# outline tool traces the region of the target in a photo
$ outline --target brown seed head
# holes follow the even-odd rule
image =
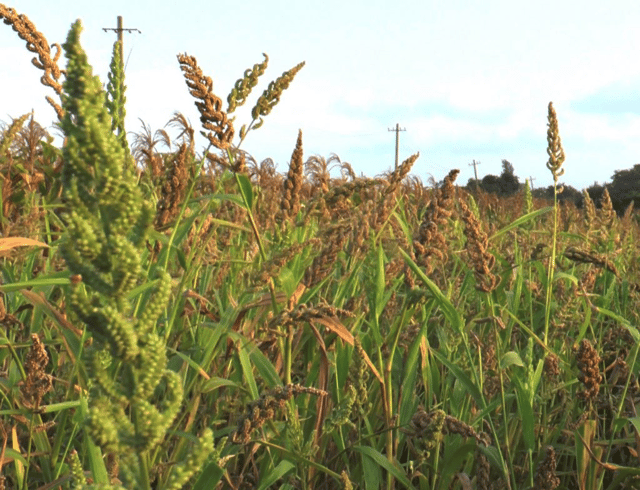
[[[262,116],[267,116],[279,101],[282,94],[289,86],[298,72],[302,69],[306,62],[301,62],[290,70],[286,71],[274,81],[273,80],[257,101],[256,105],[252,110],[252,116],[254,120],[260,120],[252,127],[255,129],[259,128],[262,124]]]
[[[564,169],[561,168],[565,158],[565,156],[560,137],[557,116],[554,108],[552,102],[550,102],[548,108],[548,124],[547,139],[548,143],[547,152],[549,156],[549,159],[547,163],[547,168],[551,171],[554,178],[554,182],[557,183],[559,177],[564,174]]]
[[[590,263],[600,267],[605,268],[618,277],[619,273],[614,263],[605,256],[594,252],[582,250],[574,246],[568,246],[564,253],[564,256],[575,262],[582,263]]]
[[[437,190],[432,200],[429,204],[425,212],[419,229],[413,240],[415,255],[419,265],[425,268],[428,274],[433,270],[432,258],[443,261],[447,258],[447,247],[445,238],[440,228],[446,226],[448,218],[452,215],[453,202],[456,192],[456,188],[454,183],[460,171],[453,168],[445,178],[443,186]]]
[[[474,272],[477,282],[476,289],[486,292],[491,292],[499,285],[500,278],[494,275],[491,271],[495,263],[495,257],[487,251],[488,245],[488,238],[485,232],[481,228],[480,222],[478,220],[468,207],[464,201],[460,201],[460,207],[465,227],[464,233],[467,238],[466,248],[474,268]]]
[[[51,87],[60,96],[62,93],[62,86],[59,80],[64,71],[59,68],[57,63],[62,51],[60,45],[56,43],[51,45],[57,49],[52,59],[51,56],[51,49],[49,44],[43,34],[38,31],[26,15],[17,13],[14,8],[9,8],[0,3],[0,17],[5,24],[12,26],[13,30],[18,33],[19,37],[25,41],[28,50],[39,56],[32,59],[32,64],[45,72],[40,80],[43,85]],[[59,120],[63,119],[64,113],[60,105],[47,96],[46,99],[56,112]]]
[[[162,187],[161,195],[158,201],[157,206],[155,222],[156,228],[160,228],[167,224],[178,214],[180,205],[182,204],[188,183],[188,178],[187,163],[191,156],[187,143],[183,143],[178,152],[173,158],[168,170],[165,181]]]
[[[545,450],[547,454],[540,464],[536,471],[534,488],[541,490],[555,490],[560,484],[560,480],[556,474],[556,466],[557,466],[555,449],[551,446],[547,446]]]
[[[557,355],[553,354],[549,354],[545,357],[544,364],[544,371],[545,375],[549,378],[556,378],[560,374],[559,363],[559,359]]]
[[[302,188],[303,180],[303,160],[302,133],[300,129],[295,148],[293,152],[287,176],[283,184],[284,190],[283,197],[281,203],[281,208],[285,219],[290,219],[296,216],[300,208],[300,192]]]
[[[418,159],[420,153],[416,153],[405,160],[389,175],[387,179],[388,185],[384,192],[385,196],[395,192],[402,180],[407,176],[416,160]]]
[[[589,194],[585,188],[583,191],[584,215],[584,220],[586,225],[589,230],[595,223],[597,219],[597,214],[595,205]]]
[[[45,372],[45,368],[49,361],[48,355],[38,335],[32,334],[32,345],[26,356],[25,369],[27,379],[21,387],[21,391],[26,405],[34,408],[38,408],[44,395],[52,389],[52,379],[50,375]]]
[[[600,201],[601,208],[599,213],[600,217],[601,227],[606,229],[604,231],[608,232],[610,227],[614,224],[617,219],[617,215],[613,207],[612,201],[609,193],[607,187],[605,187]]]
[[[277,409],[283,409],[286,402],[296,395],[304,393],[320,396],[325,396],[329,394],[325,391],[296,384],[288,384],[283,387],[275,389],[268,393],[264,394],[257,400],[250,402],[247,406],[247,410],[238,422],[238,425],[231,438],[232,442],[236,444],[245,444],[250,441],[252,431],[261,427],[265,422],[274,418]]]
[[[204,128],[210,131],[205,135],[213,146],[222,150],[227,149],[230,145],[234,135],[234,130],[232,121],[228,119],[227,114],[222,108],[222,100],[213,93],[213,84],[211,78],[204,75],[198,65],[195,57],[184,54],[179,54],[178,59],[186,82],[192,96],[197,99],[196,105],[201,115],[200,119]]]
[[[593,400],[598,394],[602,377],[599,366],[600,356],[588,339],[583,339],[580,344],[578,351],[576,355],[578,368],[580,371],[579,379],[584,386],[584,389],[578,393],[578,397],[588,402]]]
[[[269,59],[267,54],[263,53],[264,61],[259,64],[254,64],[253,69],[247,69],[244,73],[243,78],[237,80],[232,90],[227,99],[228,103],[227,113],[233,113],[237,107],[243,105],[251,91],[257,84],[259,77],[264,74],[268,64]]]

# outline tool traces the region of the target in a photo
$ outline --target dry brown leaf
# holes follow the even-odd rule
[[[587,452],[592,460],[598,465],[605,469],[612,471],[616,471],[621,469],[625,469],[626,467],[615,464],[601,462],[595,455],[585,439],[576,431],[575,433],[580,439],[584,443],[584,448]]]
[[[29,290],[23,289],[19,292],[34,306],[41,306],[46,310],[59,326],[63,327],[71,331],[79,337],[83,336],[83,330],[75,326],[67,320],[64,314],[57,310],[55,306],[48,302],[44,296],[43,293],[37,294]]]
[[[311,321],[319,323],[330,329],[331,331],[335,333],[343,340],[353,346],[354,344],[354,340],[353,336],[345,326],[340,323],[337,319],[328,317],[321,317],[317,318],[313,318]],[[364,350],[363,352],[365,361],[373,373],[381,383],[384,383],[383,379]]]
[[[5,238],[0,238],[0,256],[6,255],[6,252],[14,248],[24,246],[30,246],[49,247],[47,244],[39,241],[23,237],[9,237]]]

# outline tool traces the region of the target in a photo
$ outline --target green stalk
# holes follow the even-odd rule
[[[554,180],[554,205],[553,224],[552,245],[551,256],[549,262],[547,273],[547,279],[545,303],[545,327],[543,340],[547,345],[550,320],[551,308],[551,299],[553,287],[553,279],[555,272],[555,264],[557,248],[557,226],[558,216],[557,181]]]

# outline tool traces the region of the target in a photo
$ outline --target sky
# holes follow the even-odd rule
[[[84,27],[81,42],[97,75],[105,82],[116,33],[102,29],[116,27],[118,14],[123,16],[125,28],[138,28],[142,33],[124,33],[128,132],[140,132],[144,121],[153,131],[163,128],[178,110],[200,131],[199,115],[184,81],[176,57],[180,52],[195,56],[204,73],[213,79],[213,90],[224,102],[235,81],[268,53],[270,65],[245,105],[236,111],[235,131],[250,120],[250,110],[269,82],[302,61],[307,62],[260,129],[250,133],[241,147],[260,161],[270,156],[285,173],[300,129],[303,133],[304,157],[337,155],[358,173],[373,177],[394,167],[397,123],[405,131],[398,132],[400,161],[420,151],[412,172],[426,182],[431,177],[440,182],[453,167],[462,170],[457,182],[463,186],[474,174],[473,160],[479,177],[501,174],[503,158],[511,162],[521,182],[530,177],[534,187],[552,186],[553,178],[546,166],[547,106],[554,102],[566,158],[562,181],[579,189],[610,181],[615,172],[640,164],[640,1],[493,0],[400,0],[246,1],[240,2],[119,0],[83,2],[64,0],[15,0],[4,4],[26,14],[51,43],[63,43],[71,24],[79,17]],[[6,122],[34,109],[38,122],[50,127],[56,116],[43,97],[56,94],[39,83],[41,72],[33,66],[25,44],[10,27],[0,23],[0,59],[4,62],[0,80],[0,120]],[[198,139],[200,152],[206,140]]]

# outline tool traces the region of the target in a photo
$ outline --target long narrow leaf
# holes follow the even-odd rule
[[[404,250],[398,249],[403,256],[405,261],[414,272],[433,294],[438,304],[442,310],[445,316],[455,331],[462,333],[464,327],[464,323],[460,314],[453,305],[446,297],[434,282],[432,282]]]
[[[548,207],[542,208],[532,212],[520,217],[508,225],[498,231],[488,239],[491,241],[498,237],[515,228],[524,224],[533,219],[554,209],[552,205]]]
[[[353,449],[365,455],[370,458],[376,463],[392,475],[400,483],[406,488],[411,489],[415,489],[404,471],[390,462],[386,457],[372,447],[364,446],[354,446]]]
[[[288,473],[295,468],[294,464],[290,462],[285,460],[280,462],[275,468],[261,479],[260,484],[257,490],[264,490],[271,487],[276,481],[283,477]]]
[[[432,350],[432,352],[436,358],[446,366],[463,385],[467,390],[470,395],[471,395],[478,406],[484,408],[485,404],[481,391],[473,382],[469,376],[458,366],[452,362],[436,350]]]

